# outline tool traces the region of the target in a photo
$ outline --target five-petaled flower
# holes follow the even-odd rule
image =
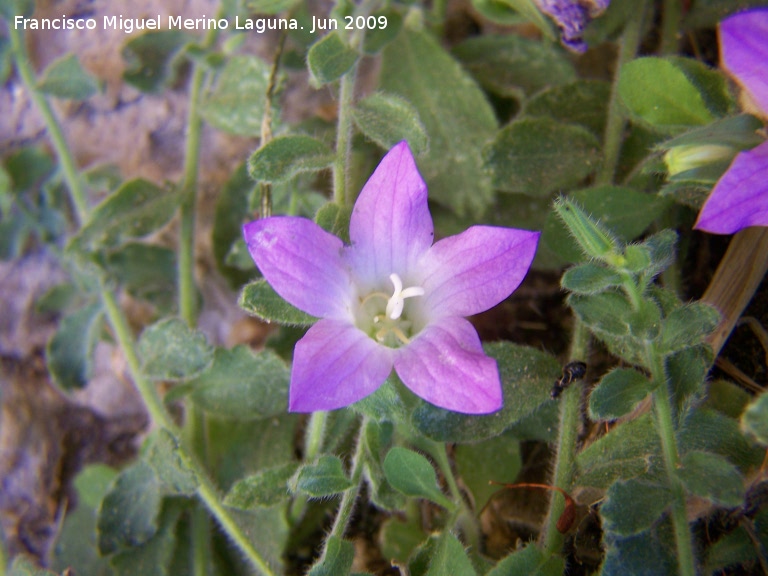
[[[430,403],[452,411],[477,414],[494,412],[502,407],[502,391],[496,361],[483,353],[478,333],[464,317],[484,311],[503,301],[523,280],[535,254],[539,233],[491,226],[473,226],[461,234],[433,242],[433,225],[427,202],[427,190],[405,141],[388,152],[364,187],[351,213],[349,246],[308,219],[293,217],[269,217],[244,225],[244,236],[253,260],[278,294],[295,307],[320,318],[295,346],[288,409],[300,412],[335,409],[356,402],[377,390],[394,368],[405,386]]]
[[[751,150],[739,153],[717,183],[700,212],[695,228],[718,234],[730,234],[750,226],[768,226],[768,142],[764,142]],[[758,9],[734,15],[721,22],[719,27],[721,59],[721,65],[742,87],[754,106],[758,108],[760,115],[768,118],[768,70],[765,65],[768,60],[768,9]]]

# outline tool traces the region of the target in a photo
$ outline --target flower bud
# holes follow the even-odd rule
[[[727,145],[705,144],[707,145],[692,144],[672,147],[664,154],[664,160],[670,177],[689,171],[716,163],[730,162],[735,156],[738,150],[733,147]]]
[[[584,253],[590,257],[612,262],[617,252],[618,242],[611,233],[590,217],[576,204],[566,198],[560,197],[555,201],[554,209],[575,239]]]

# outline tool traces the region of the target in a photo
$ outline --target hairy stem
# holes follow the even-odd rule
[[[15,64],[24,85],[37,108],[43,117],[46,128],[59,161],[75,212],[77,223],[81,226],[86,222],[89,213],[86,193],[74,159],[68,147],[60,124],[47,98],[37,88],[35,75],[29,60],[22,32],[9,24],[8,31],[11,40],[12,52]]]
[[[352,130],[352,109],[357,68],[357,63],[350,71],[341,78],[340,82],[336,150],[336,156],[333,168],[334,201],[339,204],[345,204],[352,203],[354,199],[350,197],[348,190],[347,167],[351,150]]]
[[[322,448],[328,416],[328,412],[324,411],[316,411],[311,414],[305,435],[304,452],[303,459],[305,463],[311,463],[316,459]],[[295,524],[300,521],[306,511],[307,497],[302,494],[298,494],[294,499],[290,508],[289,515],[291,522]]]
[[[345,532],[350,520],[359,491],[362,477],[363,465],[364,444],[363,437],[366,422],[364,418],[359,429],[356,447],[351,464],[351,475],[352,487],[344,492],[330,533],[324,544],[323,556],[325,555],[327,546],[331,537],[343,538]]]
[[[563,391],[560,401],[560,414],[557,449],[553,482],[554,486],[566,492],[571,492],[576,459],[581,402],[581,386],[576,382]],[[563,512],[565,502],[561,494],[553,494],[550,501],[545,530],[543,534],[544,550],[550,554],[558,554],[563,546],[563,535],[556,529],[557,522]],[[569,361],[583,361],[587,359],[590,335],[587,327],[575,316],[569,355]]]
[[[679,576],[695,576],[696,571],[693,553],[692,538],[687,519],[684,487],[675,472],[679,466],[679,457],[669,389],[663,357],[657,353],[653,345],[649,345],[646,351],[647,360],[651,370],[656,389],[653,395],[653,400],[656,418],[656,423],[662,446],[663,455],[669,483],[673,493],[672,516],[677,552]]]
[[[641,4],[637,18],[631,18],[627,24],[620,41],[618,58],[616,62],[603,144],[604,160],[600,171],[596,179],[596,185],[607,185],[613,183],[615,173],[618,164],[626,121],[622,109],[619,93],[619,81],[621,68],[635,57],[639,46],[646,12],[647,0]]]

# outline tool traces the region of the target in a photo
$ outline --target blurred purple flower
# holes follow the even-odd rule
[[[768,141],[751,150],[739,153],[711,192],[699,215],[694,228],[718,234],[731,234],[750,226],[768,226]],[[747,96],[763,116],[768,116],[768,33],[768,9],[756,9],[734,15],[721,22],[719,27],[721,58],[722,66],[746,92]]]
[[[561,33],[561,40],[566,47],[573,51],[581,53],[587,51],[587,44],[582,38],[584,30],[591,20],[598,16],[608,7],[610,0],[534,0],[540,11],[549,16],[559,26]]]
[[[433,243],[433,226],[427,203],[427,190],[405,141],[388,152],[364,187],[354,207],[350,223],[350,247],[309,220],[295,217],[272,217],[245,224],[243,233],[251,255],[266,279],[280,296],[301,310],[321,318],[295,346],[288,409],[300,412],[336,409],[353,403],[376,391],[394,369],[408,388],[430,403],[455,412],[478,414],[494,412],[502,407],[501,385],[496,361],[485,355],[474,327],[464,317],[494,307],[516,289],[525,276],[535,254],[539,233],[498,227],[474,226],[462,233]]]

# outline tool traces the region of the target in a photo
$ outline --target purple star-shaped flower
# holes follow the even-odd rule
[[[604,12],[608,7],[610,0],[534,0],[540,11],[549,16],[560,27],[562,43],[570,50],[579,53],[584,53],[588,47],[583,38],[583,33],[590,21]]]
[[[394,369],[409,389],[430,403],[452,411],[475,414],[491,413],[502,407],[502,392],[496,361],[484,354],[478,335],[465,316],[485,311],[505,299],[521,283],[534,257],[539,233],[491,226],[473,226],[461,234],[433,242],[433,225],[427,202],[427,190],[405,141],[388,152],[364,187],[354,207],[350,223],[350,246],[309,220],[296,217],[270,217],[244,225],[244,236],[253,260],[278,294],[297,308],[321,318],[295,346],[288,409],[299,412],[336,409],[353,403],[376,391]]]
[[[730,234],[750,226],[768,226],[768,141],[751,150],[739,153],[714,188],[700,212],[695,228],[718,234]],[[741,86],[764,115],[768,116],[768,70],[765,64],[768,60],[768,9],[758,9],[737,14],[721,22],[719,28],[722,66]]]

